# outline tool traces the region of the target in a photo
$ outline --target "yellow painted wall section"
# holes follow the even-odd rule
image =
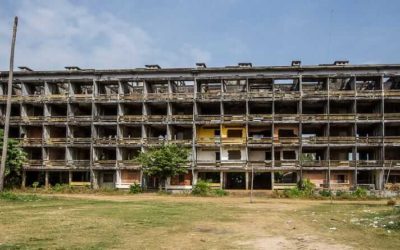
[[[207,128],[200,127],[197,132],[197,138],[214,138],[214,131],[218,128],[209,128],[205,127]]]
[[[242,132],[242,138],[245,139],[246,139],[246,129],[245,127],[233,126],[222,125],[221,136],[221,138],[228,138],[228,130],[241,130]]]

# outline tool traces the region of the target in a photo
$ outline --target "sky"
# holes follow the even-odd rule
[[[301,60],[303,65],[331,63],[336,60],[349,60],[351,64],[400,63],[400,1],[373,0],[285,0],[273,1],[259,0],[112,0],[0,0],[0,70],[8,70],[13,17],[18,15],[19,19],[15,57],[15,66],[27,66],[35,70],[59,70],[67,66],[78,66],[82,68],[99,69],[132,68],[142,67],[146,64],[158,64],[162,67],[194,67],[196,62],[204,62],[209,67],[221,67],[236,64],[240,62],[251,62],[254,66],[289,65],[292,60]]]

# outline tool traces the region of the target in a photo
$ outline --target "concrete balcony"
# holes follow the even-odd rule
[[[306,160],[300,163],[303,168],[324,168],[328,167],[329,162],[325,160]]]
[[[261,91],[257,92],[248,92],[248,98],[251,100],[264,99],[268,99],[272,100],[273,96],[273,92],[271,91]]]
[[[380,121],[382,118],[382,114],[376,113],[366,113],[362,114],[357,114],[356,117],[358,121],[368,122],[369,121]]]
[[[185,145],[187,146],[192,145],[192,140],[190,139],[171,139],[167,141],[168,143],[172,144]]]
[[[46,122],[55,123],[63,123],[67,122],[67,116],[45,116],[45,120]]]
[[[118,144],[121,145],[141,145],[142,143],[142,138],[138,137],[140,138],[122,137],[124,138],[118,138]]]
[[[373,99],[378,99],[382,98],[383,93],[382,90],[359,90],[361,91],[357,91],[356,95],[357,99],[368,99],[366,100]]]
[[[121,115],[123,116],[119,116],[119,122],[136,123],[136,122],[139,123],[143,121],[144,119],[145,118],[141,115]]]
[[[384,166],[384,162],[381,160],[357,160],[356,163],[358,168],[380,168]],[[353,163],[352,165],[354,165]]]
[[[196,169],[214,169],[218,168],[218,170],[221,166],[221,162],[220,161],[212,160],[204,160],[198,159],[196,162]]]
[[[168,117],[168,119],[169,121],[177,123],[182,122],[192,122],[193,120],[193,115],[172,115]]]
[[[93,164],[93,168],[98,169],[116,169],[117,165],[117,161],[115,160],[95,160]]]
[[[222,116],[223,122],[229,122],[233,123],[237,122],[241,123],[246,121],[246,116],[244,115],[224,115]]]
[[[22,122],[28,124],[43,124],[44,120],[45,122],[45,117],[43,116],[22,116],[20,117],[11,117],[10,121],[13,122],[13,121],[18,122]]]
[[[119,116],[110,115],[100,116],[96,115],[98,116],[94,116],[93,120],[96,122],[115,122],[116,124],[118,117]]]
[[[220,100],[222,97],[222,93],[220,92],[208,92],[206,93],[197,93],[196,98],[196,99],[201,100]]]
[[[164,102],[168,100],[169,98],[169,93],[148,93],[144,95],[144,99],[147,101],[164,101]]]
[[[384,115],[384,119],[387,120],[400,120],[400,113],[385,113]]]
[[[298,122],[300,119],[300,115],[298,114],[274,114],[274,120],[277,122]]]
[[[67,168],[67,161],[65,160],[45,160],[43,161],[44,167],[48,168],[52,168],[63,169]]]
[[[119,100],[123,101],[138,102],[142,102],[144,98],[144,97],[143,93],[138,93],[134,92],[136,93],[126,94],[120,94],[119,96]]]
[[[97,145],[116,145],[118,141],[119,140],[115,137],[106,137],[102,138],[94,138],[94,143]]]
[[[303,137],[302,139],[302,143],[305,145],[319,145],[328,144],[328,137],[317,137],[313,136],[311,137]]]
[[[225,100],[236,100],[234,101],[241,100],[245,100],[247,97],[247,93],[245,92],[223,92],[222,95],[222,99]]]
[[[279,168],[285,169],[286,168],[291,169],[300,167],[299,166],[299,161],[297,160],[275,160],[274,163],[274,167]]]
[[[197,138],[196,143],[197,145],[206,146],[213,146],[220,145],[221,143],[221,138],[219,137],[213,137],[215,138],[209,137],[199,137],[201,138]]]
[[[140,169],[141,167],[141,165],[135,160],[118,160],[117,163],[119,168],[122,169]]]
[[[116,94],[100,94],[94,95],[93,99],[95,100],[93,101],[100,102],[106,102],[115,101],[119,100],[119,95],[115,93]]]
[[[221,168],[226,169],[242,169],[246,167],[246,160],[221,160]]]
[[[192,101],[194,98],[194,93],[171,93],[169,96],[169,100],[172,101]]]
[[[92,116],[68,116],[68,122],[75,123],[83,123],[92,122]]]
[[[338,168],[342,169],[342,168],[346,169],[347,168],[354,167],[355,165],[355,161],[345,160],[329,160],[329,167],[332,168]]]
[[[328,117],[330,121],[346,121],[344,122],[350,121],[354,121],[356,119],[356,115],[354,114],[330,114]]]
[[[67,102],[68,100],[68,93],[63,93],[65,94],[57,94],[45,95],[43,98],[44,101],[49,102]]]
[[[383,141],[382,137],[377,136],[373,136],[369,137],[369,136],[367,137],[356,137],[356,142],[359,144],[370,144],[368,145],[379,144],[383,142]],[[399,143],[400,141],[400,136],[399,138]]]
[[[221,139],[221,143],[224,145],[234,145],[239,144],[239,145],[247,143],[246,142],[246,138],[227,137],[222,137]]]
[[[56,146],[60,145],[61,146],[65,145],[67,142],[67,138],[48,138],[44,140],[44,144],[48,146],[54,146],[52,145]]]
[[[21,146],[25,147],[30,146],[40,146],[38,147],[42,146],[43,141],[42,138],[16,138],[18,139],[14,139],[19,141]]]
[[[43,167],[43,160],[32,160],[28,159],[23,165],[23,168],[26,169],[42,169]]]
[[[396,145],[400,145],[400,136],[385,136],[384,139],[385,144]]]
[[[24,95],[20,96],[15,96],[16,99],[18,99],[24,103],[34,102],[35,103],[42,102],[46,99],[44,95]]]
[[[90,144],[92,140],[92,138],[91,137],[79,138],[71,138],[73,137],[69,138],[68,137],[67,142],[70,144],[75,144],[79,145],[86,144]]]
[[[249,114],[247,118],[249,122],[254,122],[252,123],[259,122],[272,122],[272,114],[265,115],[261,114]]]
[[[91,102],[93,98],[93,95],[91,94],[74,94],[70,96],[70,100],[73,102]]]
[[[352,136],[333,136],[329,137],[329,143],[332,144],[348,144],[352,145],[355,144],[356,140],[356,137]]]
[[[250,137],[247,139],[247,143],[250,145],[254,144],[255,145],[264,145],[262,144],[268,145],[272,144],[272,137]]]
[[[283,145],[287,146],[292,145],[290,146],[295,146],[299,144],[299,138],[297,137],[277,137],[273,139],[275,145]]]
[[[144,121],[147,122],[153,123],[154,122],[160,122],[164,123],[167,122],[168,118],[168,116],[166,115],[146,115],[148,116],[143,116]]]
[[[400,98],[400,90],[385,90],[384,93],[385,98]]]
[[[196,121],[200,122],[209,123],[220,123],[221,121],[221,115],[198,115],[195,117]]]
[[[327,122],[329,118],[330,117],[326,114],[302,114],[301,117],[302,122]]]
[[[67,167],[70,169],[89,169],[90,167],[90,160],[68,160],[67,163]]]
[[[251,158],[248,162],[248,166],[254,168],[256,170],[260,170],[266,168],[271,168],[272,166],[272,161],[270,160],[251,160]]]
[[[167,139],[159,137],[146,137],[148,138],[143,138],[143,143],[147,145],[162,145],[166,143],[167,141]]]
[[[355,91],[353,90],[345,90],[341,91],[330,91],[329,94],[330,98],[333,99],[347,99],[354,98],[355,96]]]
[[[277,100],[294,100],[299,98],[300,96],[300,92],[296,91],[275,91],[274,94],[274,99]]]
[[[312,99],[327,98],[328,94],[328,92],[326,91],[303,91],[302,96],[305,99]]]

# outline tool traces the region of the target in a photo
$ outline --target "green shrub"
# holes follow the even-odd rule
[[[289,189],[285,189],[283,195],[284,193],[284,197],[289,198],[295,198],[304,196],[304,193],[297,187],[296,187]]]
[[[142,191],[141,185],[136,183],[135,183],[131,185],[130,186],[129,193],[134,194],[141,193]]]
[[[351,194],[355,197],[358,198],[365,198],[367,197],[367,193],[366,189],[360,187],[356,187],[358,188]]]
[[[41,199],[36,195],[25,195],[17,194],[10,192],[0,192],[0,199],[8,201],[19,201],[26,202],[37,201]]]
[[[211,191],[212,196],[213,195],[222,197],[223,196],[227,196],[228,194],[228,192],[222,189],[215,189]]]
[[[320,190],[319,193],[322,197],[330,197],[332,196],[332,192],[331,190],[323,189],[324,190]]]
[[[298,189],[302,191],[302,195],[305,196],[310,196],[314,195],[315,186],[316,185],[309,180],[311,179],[307,179],[305,180],[300,180],[297,184]]]
[[[53,188],[52,186],[52,191],[62,193],[67,193],[71,192],[71,188],[72,189],[68,184],[61,184],[57,183]]]
[[[196,184],[193,188],[192,193],[194,195],[202,196],[206,196],[210,194],[211,190],[211,187],[209,182],[202,180],[198,180]]]

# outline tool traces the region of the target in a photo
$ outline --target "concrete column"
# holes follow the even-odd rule
[[[22,172],[22,180],[21,187],[23,190],[26,186],[26,172],[24,169]]]
[[[246,190],[250,189],[249,188],[250,182],[250,177],[251,179],[250,174],[251,173],[247,172],[246,171],[245,176]]]
[[[274,172],[271,172],[271,188],[273,191],[274,187]]]
[[[379,170],[376,170],[375,177],[375,185],[376,189],[381,190],[383,189],[384,175],[383,171]]]
[[[49,173],[47,170],[45,173],[45,188],[47,189],[49,186]]]
[[[221,189],[222,189],[226,188],[224,186],[224,172],[221,171],[220,174],[220,185]]]
[[[73,176],[72,171],[69,171],[68,174],[68,182],[70,186],[72,183],[72,174]]]
[[[193,177],[192,182],[192,184],[193,186],[197,184],[198,176],[198,172],[194,171],[193,174],[192,179]]]
[[[97,189],[99,188],[98,177],[98,171],[91,170],[91,179],[92,187],[93,189]]]

